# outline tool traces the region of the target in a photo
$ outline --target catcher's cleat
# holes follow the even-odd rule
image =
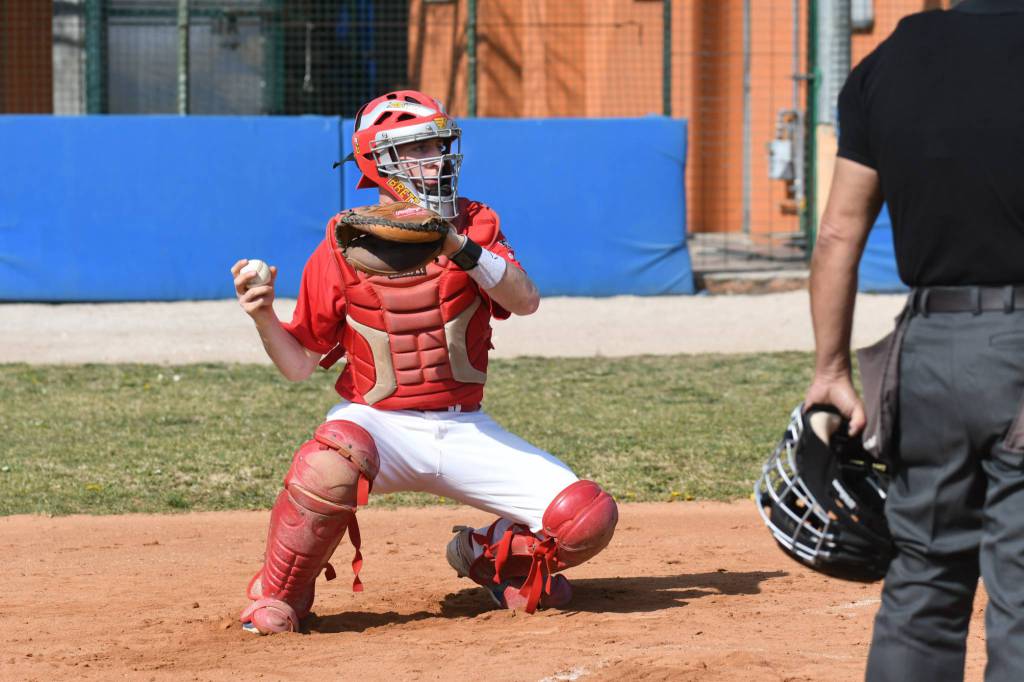
[[[482,553],[478,558],[474,549],[475,529],[465,526],[457,526],[452,529],[455,534],[446,546],[446,558],[459,577],[467,577],[483,587],[497,606],[508,609],[529,611],[529,595],[524,595],[522,588],[527,576],[510,577],[495,584],[492,571],[481,565],[490,563]],[[550,579],[550,585],[541,595],[537,605],[541,608],[564,608],[572,599],[572,589],[568,579],[561,575],[552,575]]]
[[[487,587],[492,599],[499,607],[514,610],[527,610],[529,599],[522,594],[522,586],[525,579],[519,578],[504,581],[501,585]],[[550,591],[543,592],[539,600],[539,608],[554,608],[559,609],[568,606],[573,596],[571,584],[565,576],[558,574],[551,577]]]
[[[456,534],[448,544],[446,552],[449,562],[459,575],[467,577],[488,589],[499,604],[531,613],[538,607],[564,606],[572,596],[568,581],[555,574],[589,560],[605,548],[611,539],[618,519],[617,507],[612,497],[592,481],[579,480],[563,489],[552,501],[542,516],[542,530],[535,533],[526,525],[499,518],[489,527],[478,532],[468,527],[458,526],[452,529]]]
[[[243,629],[263,635],[298,631],[300,619],[295,610],[286,602],[275,599],[261,599],[251,603],[243,612],[240,617],[243,622]]]
[[[456,526],[451,530],[455,534],[446,546],[446,558],[449,564],[457,573],[459,578],[470,577],[470,567],[474,558],[472,534],[475,530],[467,526]]]
[[[294,607],[283,600],[264,597],[260,571],[253,577],[247,589],[247,596],[252,602],[241,614],[240,619],[244,630],[251,633],[264,635],[299,630],[301,619],[308,614],[314,601],[315,585],[311,585],[305,594],[297,597]],[[334,573],[333,568],[328,564],[330,574]]]

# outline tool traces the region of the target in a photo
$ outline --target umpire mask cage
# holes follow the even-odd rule
[[[356,115],[353,139],[353,155],[362,175],[357,188],[380,187],[396,200],[414,203],[432,210],[449,219],[457,217],[457,183],[462,160],[461,147],[461,130],[447,114],[439,101],[418,91],[407,90],[388,93],[364,105]],[[403,145],[440,139],[442,150],[438,156],[401,160],[399,147]]]
[[[754,487],[754,495],[761,516],[784,552],[812,569],[840,579],[869,582],[883,578],[893,555],[893,543],[884,514],[887,487],[886,468],[865,453],[859,437],[848,436],[848,423],[832,406],[813,406],[805,413],[800,404],[793,411],[785,434],[767,461]]]

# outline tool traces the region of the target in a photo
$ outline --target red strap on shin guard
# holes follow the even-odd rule
[[[354,514],[352,515],[348,528],[350,540],[355,548],[355,555],[352,563],[352,567],[354,575],[353,586],[352,585],[353,592],[359,592],[363,591],[363,585],[359,577],[359,572],[362,566],[362,557],[360,549],[361,541],[358,523]]]
[[[502,569],[506,563],[511,552],[511,546],[516,526],[513,525],[508,528],[503,535],[497,547],[497,553],[495,557],[495,572],[494,581],[497,585],[501,583],[501,575]]]
[[[554,538],[549,538],[541,543],[536,547],[528,574],[519,590],[520,595],[527,598],[526,612],[531,614],[535,611],[542,595],[551,593],[551,563],[554,557],[556,546]]]
[[[355,555],[352,562],[354,577],[352,591],[357,592],[363,591],[363,585],[359,577],[359,572],[362,566],[361,543],[361,537],[355,513],[353,513],[348,529],[350,539],[355,549]],[[369,493],[372,489],[372,481],[361,472],[357,484],[357,495],[356,508],[367,505]]]
[[[364,474],[360,472],[357,487],[357,497],[356,506],[366,506],[368,503],[368,496],[372,489],[372,482]]]

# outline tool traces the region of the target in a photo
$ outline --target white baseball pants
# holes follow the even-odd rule
[[[527,526],[535,532],[542,528],[542,515],[555,496],[579,478],[562,461],[504,429],[482,410],[465,413],[453,411],[380,410],[364,405],[343,401],[328,411],[327,420],[349,420],[367,430],[374,437],[380,458],[380,471],[373,484],[373,493],[388,493],[408,491],[425,492],[452,499]]]

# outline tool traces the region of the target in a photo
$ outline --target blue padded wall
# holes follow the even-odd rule
[[[859,267],[858,286],[860,291],[881,293],[886,292],[902,292],[908,289],[900,279],[897,269],[894,251],[892,225],[887,206],[883,206],[882,210],[868,237]]]
[[[652,117],[637,119],[462,119],[464,161],[460,175],[459,194],[486,203],[498,212],[506,236],[543,295],[602,296],[624,294],[691,294],[694,290],[691,264],[686,245],[686,213],[684,176],[688,127],[686,120]],[[375,191],[354,189],[359,174],[353,163],[345,164],[344,194],[346,207],[375,202]],[[345,120],[344,154],[350,153],[352,120]]]
[[[327,218],[341,207],[377,201],[374,192],[354,190],[357,173],[353,163],[333,172],[330,164],[349,152],[351,122],[328,117],[0,116],[0,301],[85,301],[205,299],[233,297],[228,269],[237,258],[260,257],[280,267],[278,294],[294,297],[305,259],[322,237]],[[459,193],[488,203],[500,213],[507,236],[544,295],[593,295],[693,293],[692,271],[686,245],[684,172],[687,122],[653,117],[641,119],[579,120],[562,119],[520,120],[472,119],[463,122],[465,163]]]
[[[321,237],[326,217],[340,202],[340,185],[330,163],[337,159],[340,120],[326,117],[2,116],[0,126],[0,300],[83,301],[200,299],[233,297],[229,268],[238,258],[261,257],[281,266],[280,295],[295,295],[303,262]]]

